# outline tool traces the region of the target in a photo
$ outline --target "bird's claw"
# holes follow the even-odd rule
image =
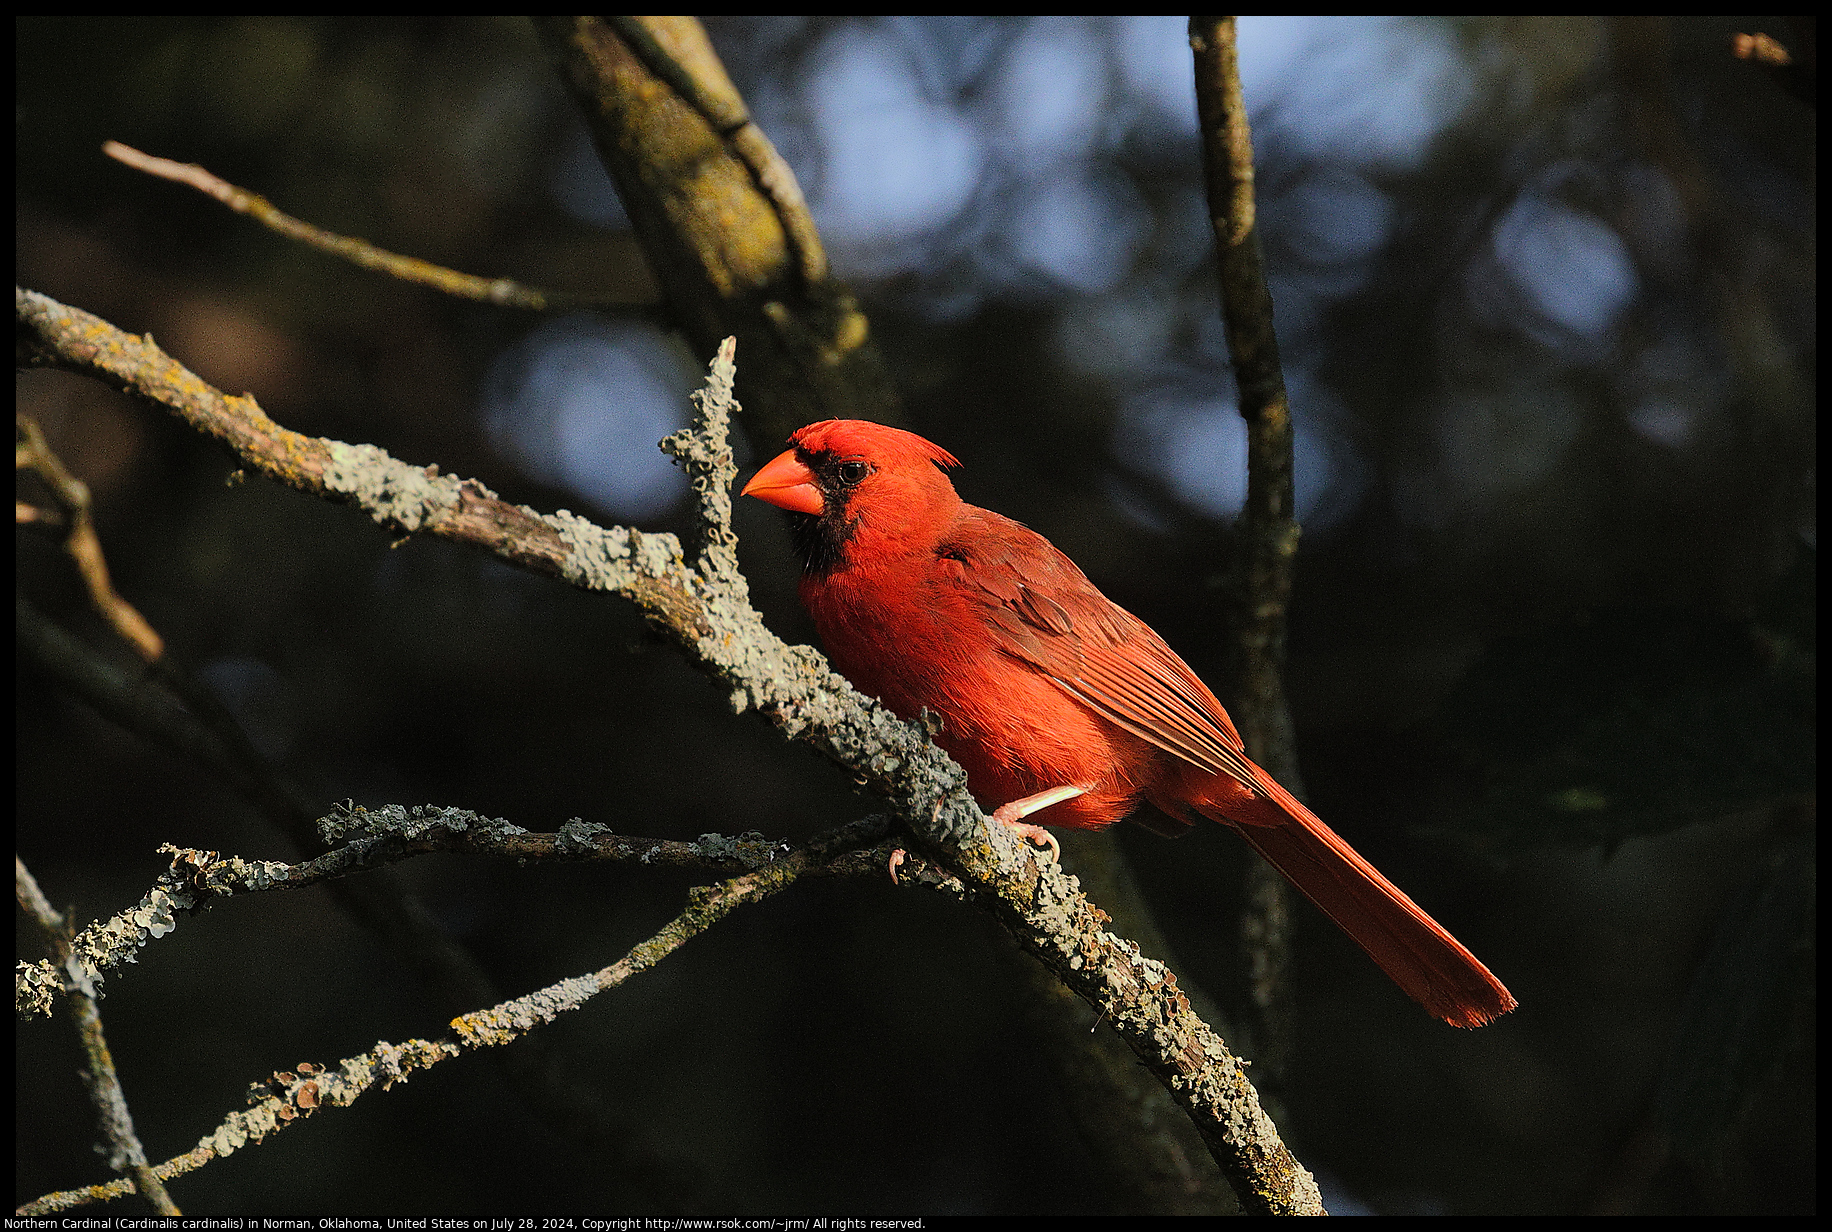
[[[1061,854],[1059,842],[1052,832],[1042,826],[1017,820],[1001,815],[1007,811],[1008,805],[995,811],[991,819],[1002,825],[1039,848],[1045,848],[1049,850],[1052,863],[1060,864]]]

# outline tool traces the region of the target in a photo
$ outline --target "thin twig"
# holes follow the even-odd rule
[[[19,523],[62,524],[67,528],[63,545],[77,569],[94,606],[117,632],[148,664],[160,660],[164,652],[164,641],[134,606],[114,589],[94,522],[89,489],[85,483],[71,475],[46,440],[37,422],[16,410],[16,470],[32,470],[47,484],[63,516],[54,519],[35,507],[16,500],[16,518]]]
[[[283,212],[261,196],[227,182],[201,166],[153,156],[111,139],[101,147],[109,157],[142,172],[192,187],[278,233],[368,269],[435,288],[450,295],[508,307],[540,311],[560,311],[583,307],[617,311],[653,311],[655,306],[596,300],[579,294],[529,287],[508,278],[487,279],[381,249],[365,240],[329,232]]]

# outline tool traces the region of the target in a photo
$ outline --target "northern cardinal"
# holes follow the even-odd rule
[[[1050,825],[1096,830],[1124,818],[1143,800],[1169,817],[1147,827],[1171,832],[1201,816],[1229,825],[1367,952],[1402,989],[1434,1015],[1455,1026],[1476,1027],[1516,1007],[1515,998],[1469,951],[1244,754],[1237,731],[1217,698],[1150,627],[1105,597],[1063,553],[1017,521],[962,502],[944,471],[959,464],[950,453],[912,433],[865,421],[829,420],[802,427],[742,491],[794,514],[793,537],[804,564],[799,593],[836,668],[907,720],[927,709],[942,720],[936,741],[964,767],[975,798],[998,804],[993,818],[1043,841],[1048,833],[1019,819],[1039,811]]]

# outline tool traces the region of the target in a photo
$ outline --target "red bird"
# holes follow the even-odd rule
[[[1403,990],[1438,1018],[1458,1027],[1475,1027],[1515,1008],[1516,1000],[1479,960],[1250,759],[1225,709],[1188,666],[1147,625],[1106,598],[1064,554],[1019,522],[962,502],[943,470],[959,464],[948,452],[912,433],[864,421],[828,420],[798,429],[783,452],[755,475],[743,491],[793,513],[795,543],[805,563],[799,592],[835,666],[859,688],[910,720],[927,708],[943,721],[936,741],[964,767],[976,798],[998,803],[994,818],[1054,847],[1047,832],[1020,819],[1047,808],[1050,824],[1088,830],[1109,826],[1146,801],[1184,826],[1201,816],[1229,825],[1364,949]]]

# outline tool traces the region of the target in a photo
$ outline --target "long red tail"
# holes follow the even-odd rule
[[[1193,802],[1200,812],[1235,829],[1259,853],[1358,944],[1402,990],[1436,1016],[1455,1027],[1474,1028],[1516,1008],[1516,999],[1476,957],[1302,804],[1261,771],[1261,784],[1267,799],[1244,804]],[[1269,810],[1275,804],[1279,816],[1254,825],[1235,818]]]

